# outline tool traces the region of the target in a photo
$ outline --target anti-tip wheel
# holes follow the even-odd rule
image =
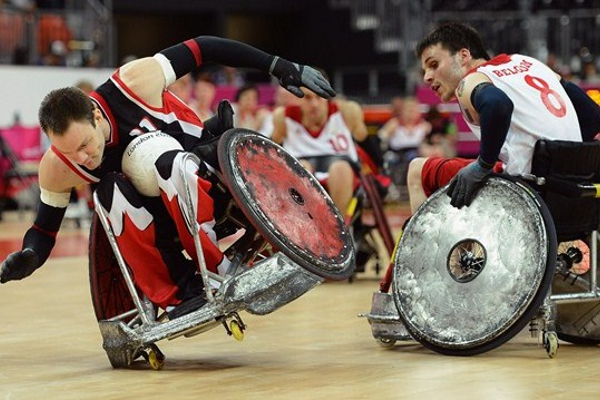
[[[238,341],[242,341],[244,337],[244,331],[238,322],[234,320],[233,319],[230,323],[230,330],[233,337]]]
[[[150,365],[153,370],[161,370],[164,368],[166,356],[160,351],[156,345],[152,344],[149,347],[147,355],[148,355],[148,361]]]
[[[386,338],[377,338],[377,342],[382,348],[389,349],[394,348],[396,341],[397,340]]]
[[[549,332],[545,332],[544,335],[544,345],[549,358],[554,358],[556,355],[558,351],[559,346],[558,337],[556,333],[557,332],[551,331]]]

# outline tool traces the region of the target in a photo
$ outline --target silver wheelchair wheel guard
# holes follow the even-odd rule
[[[253,131],[242,129],[231,129],[223,134],[218,146],[219,165],[225,181],[237,204],[258,232],[273,246],[306,270],[326,279],[343,280],[352,275],[355,263],[353,241],[342,216],[318,181],[292,156],[281,147],[269,139]]]
[[[522,330],[539,309],[551,285],[556,263],[556,235],[550,214],[539,196],[524,184],[503,177],[493,177],[486,183],[470,206],[457,209],[451,206],[446,187],[433,194],[415,213],[406,227],[394,259],[393,296],[400,316],[413,337],[429,349],[447,355],[473,355],[492,350],[509,340]]]

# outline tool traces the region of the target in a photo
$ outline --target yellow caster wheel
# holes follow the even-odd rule
[[[558,338],[556,332],[550,331],[552,332],[548,332],[544,333],[544,344],[549,358],[554,358],[556,355],[559,347]]]
[[[151,345],[148,351],[148,361],[150,365],[153,370],[162,370],[165,364],[165,360],[166,358],[162,352],[158,348],[156,345]]]
[[[230,330],[233,337],[238,341],[242,341],[244,337],[244,332],[238,321],[232,320],[230,323]]]

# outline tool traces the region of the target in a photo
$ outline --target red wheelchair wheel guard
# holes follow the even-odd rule
[[[94,214],[90,231],[89,256],[89,264],[91,295],[95,313],[98,321],[109,319],[136,308],[129,292],[123,276],[106,234],[97,214]]]
[[[218,150],[219,163],[225,181],[238,205],[260,234],[272,245],[277,248],[306,270],[327,279],[342,280],[352,275],[354,267],[354,250],[351,236],[340,213],[323,188],[312,175],[294,158],[281,147],[269,139],[253,131],[242,129],[230,129],[220,139]]]

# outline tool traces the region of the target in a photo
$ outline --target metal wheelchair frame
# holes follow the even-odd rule
[[[234,198],[230,198],[230,203],[220,220],[226,220],[240,228],[246,228],[246,232],[237,240],[241,242],[240,250],[233,244],[226,252],[235,247],[236,253],[230,254],[232,263],[224,277],[207,270],[201,245],[197,220],[186,221],[193,235],[199,270],[208,302],[198,310],[169,321],[165,312],[159,313],[157,307],[137,289],[132,275],[121,253],[107,215],[96,192],[94,202],[98,218],[92,225],[92,230],[99,220],[105,233],[132,301],[134,308],[126,311],[119,306],[117,315],[107,318],[98,317],[99,326],[103,339],[103,347],[113,368],[122,368],[130,366],[134,360],[143,356],[153,369],[162,369],[166,358],[154,342],[164,339],[173,339],[181,336],[190,337],[221,325],[225,328],[226,333],[241,341],[246,327],[239,313],[245,311],[257,315],[264,315],[272,312],[302,295],[323,281],[324,277],[300,265],[282,251],[267,255],[262,254],[267,239],[260,236],[254,227],[245,225],[246,219],[232,212],[232,207],[235,203]],[[190,187],[184,176],[186,162],[200,163],[200,159],[192,153],[185,153],[178,168],[185,186],[185,202],[190,215],[195,215]],[[338,280],[347,278],[353,258],[351,251],[340,268]],[[212,168],[212,173],[222,180],[222,174]],[[251,267],[245,263],[256,260]],[[348,240],[347,236],[341,235],[343,241]],[[342,216],[337,216],[342,226]],[[294,195],[300,195],[291,188]]]

